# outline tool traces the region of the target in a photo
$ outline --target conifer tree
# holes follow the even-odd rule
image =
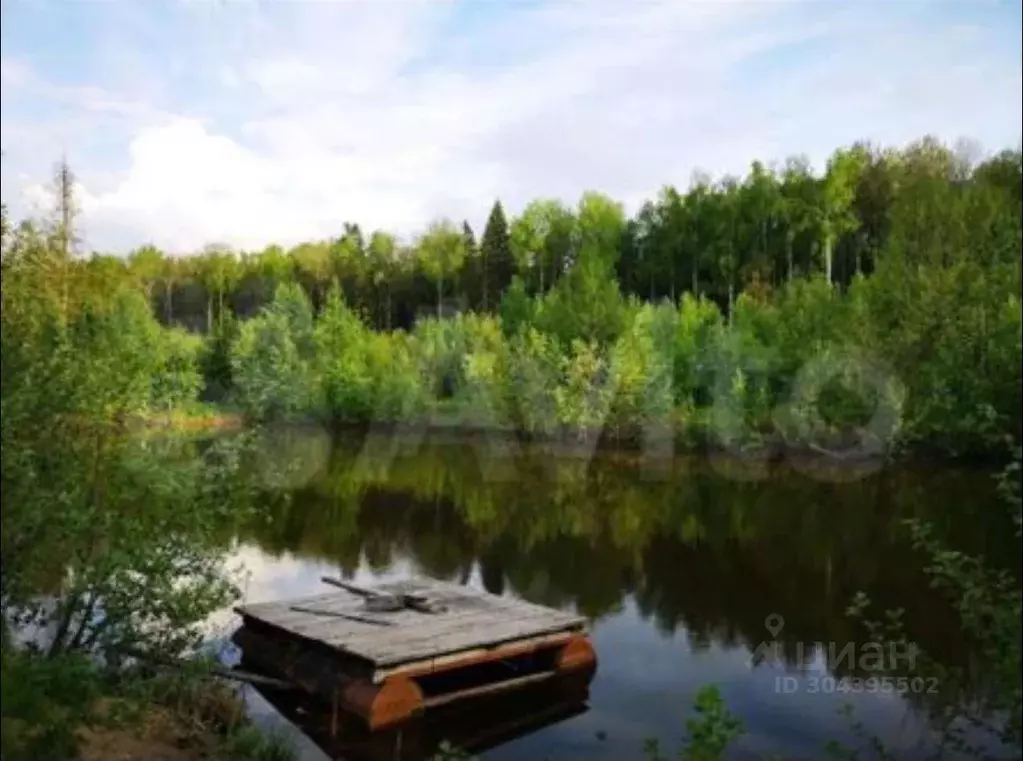
[[[511,246],[509,229],[502,205],[499,200],[494,203],[487,221],[480,248],[482,262],[486,272],[486,283],[483,293],[483,310],[498,306],[502,294],[509,286],[515,273],[515,265]]]

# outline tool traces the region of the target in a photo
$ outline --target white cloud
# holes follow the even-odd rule
[[[667,182],[685,184],[693,168],[738,172],[753,158],[776,159],[802,151],[819,163],[833,147],[860,138],[900,142],[932,132],[947,138],[972,134],[992,149],[1019,140],[1021,107],[1018,33],[983,20],[973,23],[917,5],[750,2],[576,2],[472,4],[426,0],[354,1],[341,3],[201,4],[188,8],[163,42],[173,45],[181,71],[159,74],[151,87],[95,82],[33,78],[22,57],[3,60],[4,97],[36,89],[36,96],[70,110],[77,128],[114,130],[121,147],[70,155],[82,168],[86,233],[92,247],[126,247],[147,239],[173,250],[192,250],[213,239],[247,248],[332,235],[347,219],[409,235],[440,215],[481,224],[494,196],[516,210],[531,197],[555,195],[573,201],[585,188],[597,188],[632,203]],[[4,116],[4,151],[33,134],[36,151],[52,125]]]
[[[21,61],[7,58],[2,58],[0,61],[0,83],[6,89],[11,88],[11,89],[23,87],[31,80],[31,68]]]

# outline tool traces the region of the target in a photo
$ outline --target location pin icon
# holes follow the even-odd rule
[[[765,620],[765,627],[772,637],[777,637],[784,627],[784,620],[782,616],[773,612],[767,616]]]

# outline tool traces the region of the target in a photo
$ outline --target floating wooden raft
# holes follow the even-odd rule
[[[429,708],[480,695],[513,689],[561,675],[581,673],[590,678],[597,663],[582,617],[467,587],[428,579],[389,582],[367,590],[324,579],[345,589],[298,600],[247,605],[235,609],[244,621],[234,638],[247,660],[332,703],[335,715],[339,707],[362,718],[371,729],[393,726]]]
[[[283,691],[262,682],[254,687],[280,714],[290,721],[317,745],[328,758],[349,761],[417,761],[442,757],[442,743],[447,743],[473,758],[478,758],[492,748],[585,713],[589,696],[588,684],[582,675],[571,674],[534,685],[469,700],[462,700],[424,712],[414,720],[384,730],[369,730],[362,719],[342,711],[339,727],[328,709],[296,691]]]

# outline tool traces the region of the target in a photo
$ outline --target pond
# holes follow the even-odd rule
[[[817,471],[795,461],[757,462],[735,457],[673,456],[654,469],[643,455],[450,436],[332,435],[324,431],[288,429],[267,435],[260,469],[260,518],[239,535],[236,559],[246,567],[245,601],[272,600],[323,592],[322,575],[365,581],[424,574],[583,614],[589,619],[599,663],[584,711],[496,745],[483,756],[494,761],[641,758],[645,740],[656,738],[673,754],[698,689],[714,683],[745,729],[729,758],[759,758],[778,752],[789,758],[820,758],[829,739],[856,744],[850,725],[858,719],[901,758],[923,758],[936,740],[927,712],[956,697],[935,679],[896,682],[910,673],[912,652],[886,650],[879,661],[862,626],[846,614],[857,591],[869,593],[878,619],[886,609],[903,608],[907,639],[946,664],[969,666],[970,653],[947,603],[930,588],[921,559],[909,546],[904,520],[926,518],[953,544],[1007,563],[1017,562],[990,472],[944,465],[889,465],[853,473],[851,467]],[[273,715],[271,703],[252,694],[252,712]],[[328,752],[309,746],[305,758],[326,758]],[[851,703],[853,719],[839,710]]]

